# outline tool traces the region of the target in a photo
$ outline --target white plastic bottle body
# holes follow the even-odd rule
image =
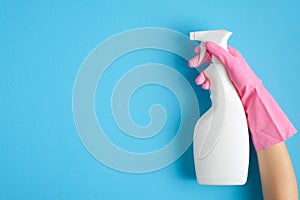
[[[246,118],[243,106],[235,89],[229,79],[225,69],[221,63],[212,63],[205,71],[206,76],[210,79],[210,86],[212,106],[198,121],[195,126],[194,135],[194,158],[197,180],[199,184],[218,185],[244,185],[247,179],[249,160],[249,136]]]

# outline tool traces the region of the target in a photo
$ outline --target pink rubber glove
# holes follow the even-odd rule
[[[252,141],[257,152],[280,142],[284,141],[296,133],[296,129],[295,128],[270,94],[264,87],[261,80],[258,78],[248,65],[240,53],[236,50],[229,46],[228,47],[228,52],[213,42],[206,42],[206,54],[203,60],[199,63],[200,52],[202,48],[198,47],[194,50],[198,55],[189,61],[189,67],[197,67],[206,62],[211,62],[212,55],[219,59],[223,64],[231,81],[235,87],[239,95],[245,110],[249,129],[250,129]],[[203,89],[209,89],[209,81],[203,71],[196,79],[196,84],[200,85],[201,83]]]

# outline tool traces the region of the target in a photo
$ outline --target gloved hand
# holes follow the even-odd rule
[[[296,129],[295,128],[270,94],[264,87],[261,80],[256,76],[242,56],[238,51],[229,46],[228,47],[228,52],[213,42],[206,42],[205,44],[206,48],[206,53],[201,62],[199,62],[201,50],[205,50],[198,47],[194,51],[199,54],[189,61],[189,67],[197,67],[206,62],[211,62],[212,55],[221,61],[225,68],[231,81],[235,87],[243,104],[247,119],[249,129],[251,133],[252,141],[257,152],[258,151],[263,150],[280,142],[284,141],[296,133]],[[204,72],[202,72],[196,79],[196,84],[200,85],[201,83],[203,89],[209,89],[209,81]]]

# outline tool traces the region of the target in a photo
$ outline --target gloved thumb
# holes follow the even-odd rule
[[[211,42],[207,41],[209,42],[205,42],[206,50],[211,54],[217,58],[217,59],[221,61],[226,68],[230,67],[233,63],[235,59],[235,57],[231,55],[231,54],[221,47],[213,42]]]

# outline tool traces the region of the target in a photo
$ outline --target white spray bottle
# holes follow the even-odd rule
[[[223,65],[214,56],[210,65],[204,72],[210,81],[210,96],[212,103],[211,107],[198,121],[195,126],[194,133],[194,158],[197,180],[199,184],[218,185],[244,185],[247,179],[249,159],[249,140],[247,122],[243,106],[237,92],[231,82]],[[190,39],[204,42],[211,41],[217,44],[227,50],[227,41],[232,33],[225,30],[208,31],[190,32]],[[202,60],[206,50],[202,42],[200,59]]]

